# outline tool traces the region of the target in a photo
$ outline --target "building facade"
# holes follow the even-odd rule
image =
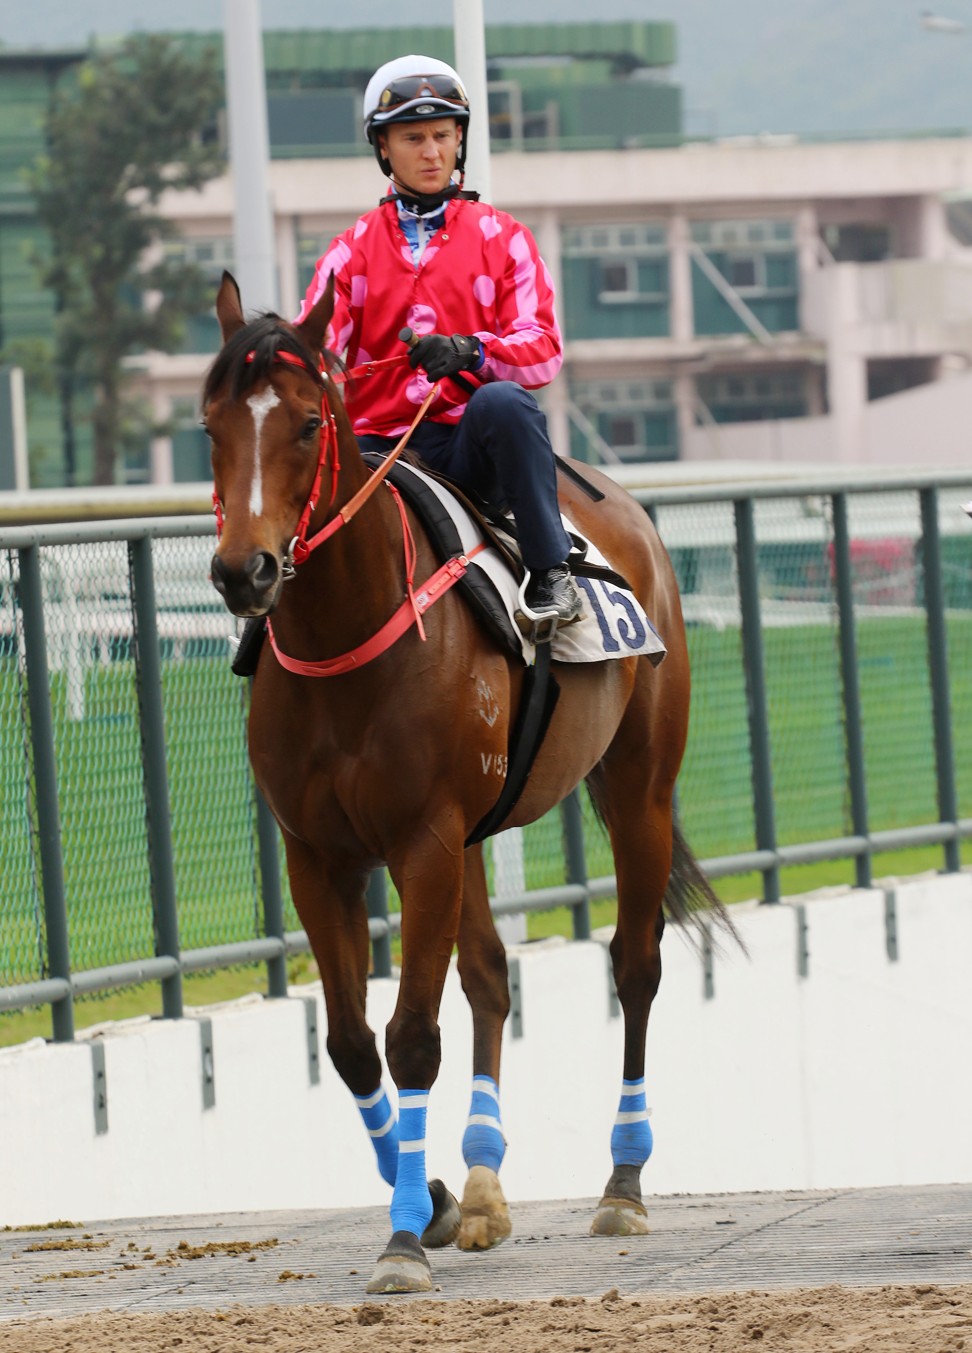
[[[487,28],[493,200],[532,227],[556,285],[566,356],[563,373],[542,396],[557,451],[608,464],[702,461],[946,465],[967,463],[962,428],[972,412],[972,271],[960,199],[972,183],[972,139],[949,136],[890,141],[800,143],[784,136],[695,143],[681,138],[681,93],[669,77],[676,50],[671,24],[608,24]],[[373,68],[395,54],[414,49],[452,60],[452,31],[425,29],[368,33],[264,35],[272,161],[269,168],[281,313],[295,315],[314,266],[332,237],[375,203],[386,185],[360,132],[360,94]],[[162,483],[208,478],[208,446],[198,423],[199,386],[219,341],[214,312],[194,319],[180,354],[132,358],[132,373],[164,432],[124,477]],[[229,172],[198,193],[169,196],[163,207],[179,228],[176,250],[209,273],[214,295],[223,268],[233,269],[233,188]],[[220,41],[196,35],[187,44]]]
[[[972,262],[949,226],[948,199],[972,181],[972,140],[946,138],[902,142],[693,144],[667,149],[510,152],[493,157],[493,199],[532,227],[556,284],[566,355],[564,372],[543,395],[557,450],[597,462],[724,460],[903,465],[966,464],[961,410],[972,412]],[[276,160],[270,167],[282,312],[295,315],[315,262],[333,235],[374,204],[384,182],[369,159]],[[207,448],[195,425],[201,372],[218,341],[214,319],[198,325],[194,353],[146,359],[144,376],[160,414],[173,413],[182,430],[153,448],[152,479],[203,475]],[[232,188],[225,178],[168,204],[190,255],[218,273],[232,262]]]

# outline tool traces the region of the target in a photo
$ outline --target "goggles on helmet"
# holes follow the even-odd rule
[[[382,92],[379,98],[376,113],[380,115],[424,96],[468,109],[468,96],[460,83],[453,76],[442,73],[402,76],[391,81]]]

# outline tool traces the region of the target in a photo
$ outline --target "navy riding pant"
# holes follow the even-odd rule
[[[555,462],[544,415],[532,395],[514,382],[503,381],[482,385],[470,398],[461,421],[455,426],[423,421],[416,429],[408,444],[430,468],[454,480],[462,488],[493,505],[510,507],[517,524],[524,563],[531,572],[545,570],[567,559],[571,543],[562,525],[557,502]],[[369,435],[358,438],[361,450],[388,452],[398,440]]]

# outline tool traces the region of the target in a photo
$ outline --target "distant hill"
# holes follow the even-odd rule
[[[596,19],[666,19],[676,22],[681,56],[674,76],[684,86],[688,129],[694,133],[727,136],[765,131],[809,135],[972,128],[972,0],[941,0],[941,15],[971,25],[955,35],[923,29],[919,15],[933,0],[653,0],[597,0]],[[29,5],[0,7],[0,42],[8,46],[81,44],[92,34],[115,35],[134,29],[221,29],[223,0],[166,0],[166,5],[148,6],[141,0],[35,0]],[[342,0],[290,0],[284,8],[263,0],[262,13],[265,27],[397,26],[404,22],[401,0],[375,0],[349,5]],[[484,0],[486,22],[590,22],[591,0]],[[420,21],[426,25],[452,25],[453,0],[424,0]]]

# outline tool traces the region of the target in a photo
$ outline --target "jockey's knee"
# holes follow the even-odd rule
[[[464,417],[487,418],[494,424],[508,422],[515,423],[524,417],[536,417],[540,412],[538,404],[532,394],[513,381],[498,381],[481,386],[470,398]]]
[[[473,437],[488,450],[499,470],[501,481],[510,473],[519,473],[526,464],[541,464],[552,459],[553,454],[544,413],[531,393],[510,380],[483,385],[471,398],[464,419],[471,419]]]

